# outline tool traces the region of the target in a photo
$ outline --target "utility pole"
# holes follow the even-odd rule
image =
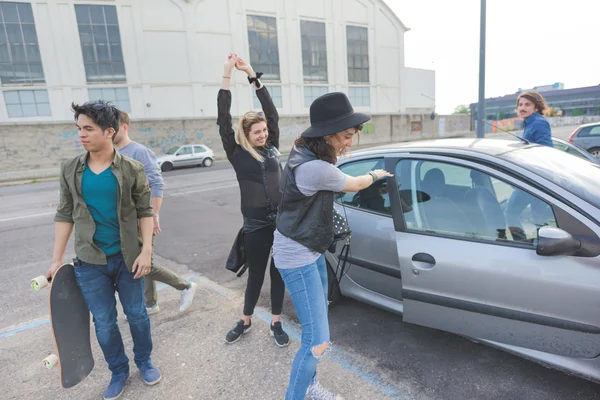
[[[481,0],[480,32],[480,51],[479,74],[479,97],[477,111],[477,138],[484,138],[485,134],[484,120],[485,118],[485,52],[486,14],[486,0]]]

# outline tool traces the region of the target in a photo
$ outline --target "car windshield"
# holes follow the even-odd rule
[[[165,154],[170,155],[174,154],[178,151],[180,147],[176,146],[177,147],[173,147],[168,150]]]
[[[505,153],[501,157],[506,159],[531,171],[545,178],[598,208],[600,208],[600,168],[596,165],[582,158],[574,157],[567,153],[543,146],[535,146]]]

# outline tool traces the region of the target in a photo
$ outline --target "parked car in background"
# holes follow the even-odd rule
[[[445,139],[388,145],[351,153],[337,162],[344,173],[354,176],[363,175],[374,169],[383,168],[393,173],[393,177],[380,180],[360,192],[344,192],[336,196],[334,207],[347,218],[352,233],[348,256],[339,244],[334,253],[326,252],[329,278],[329,294],[333,304],[344,296],[402,315],[403,321],[449,332],[600,383],[600,184],[600,168],[596,165],[557,149],[515,140],[480,139]],[[507,210],[509,202],[522,203],[515,213]],[[342,277],[340,264],[343,253],[348,268]]]
[[[582,125],[576,128],[574,132],[569,136],[569,142],[576,144],[583,148],[590,153],[596,157],[600,159],[600,122],[596,122]]]
[[[578,157],[585,159],[595,164],[600,165],[600,159],[584,149],[577,145],[568,141],[556,137],[552,137],[552,141],[555,148]]]
[[[158,156],[157,159],[159,165],[162,171],[170,171],[176,168],[188,166],[200,166],[211,167],[214,161],[214,153],[210,148],[205,145],[184,145],[182,146],[176,146],[171,148],[163,155]]]

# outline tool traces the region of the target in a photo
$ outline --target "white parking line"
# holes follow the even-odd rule
[[[0,219],[0,222],[5,222],[15,220],[30,218],[33,218],[41,216],[50,215],[55,214],[54,210],[53,212],[49,212],[37,214],[21,216],[17,217],[13,217],[4,219]]]
[[[230,184],[232,185],[227,185],[207,188],[177,193],[167,195],[164,197],[168,197],[183,196],[189,194],[199,193],[203,192],[212,191],[229,188],[235,187],[239,186],[236,184]],[[0,219],[0,223],[5,222],[22,219],[33,218],[43,216],[56,214],[54,210],[53,212],[49,212],[30,215],[26,215],[22,216]]]
[[[235,187],[239,186],[236,184],[230,184],[232,185],[227,185],[208,188],[183,192],[178,193],[170,194],[164,197],[170,197],[181,196],[189,194],[199,193],[203,192],[212,191],[229,188]]]

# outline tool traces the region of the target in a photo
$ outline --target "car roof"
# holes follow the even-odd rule
[[[600,125],[600,121],[596,121],[598,122],[594,122],[583,124],[578,126],[577,129],[584,128],[582,127],[596,126]]]
[[[484,154],[492,156],[498,156],[507,152],[518,150],[533,146],[539,146],[536,144],[527,144],[517,138],[513,139],[497,139],[485,138],[481,139],[473,138],[448,138],[442,139],[423,140],[388,144],[360,150],[352,151],[350,155],[359,156],[374,154],[406,152],[431,153],[446,153],[450,150],[459,150],[463,152],[468,152]]]

